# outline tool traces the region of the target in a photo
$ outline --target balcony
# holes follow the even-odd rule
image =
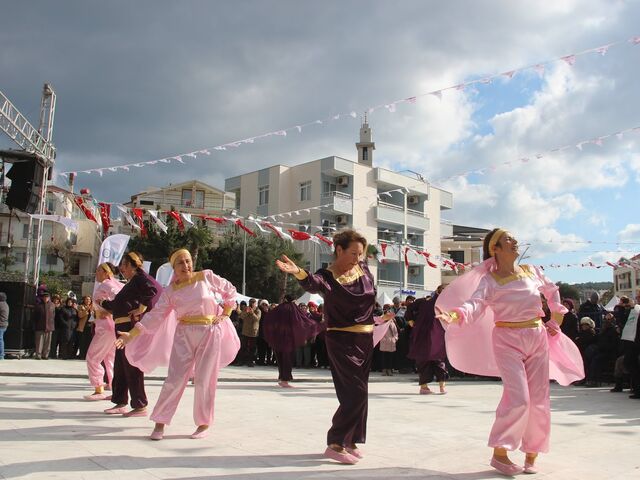
[[[404,211],[403,207],[394,204],[378,201],[378,204],[376,208],[376,220],[379,222],[389,223],[399,225],[404,225],[405,219]],[[430,228],[430,221],[423,212],[410,209],[407,208],[406,223],[409,228],[416,229],[422,231],[428,231]]]
[[[326,205],[322,210],[326,212],[331,213],[353,215],[353,201],[351,195],[337,191],[322,193],[321,201],[322,205]]]
[[[453,225],[450,221],[441,220],[440,227],[440,237],[443,238],[448,238],[453,237]]]
[[[340,157],[331,156],[321,159],[321,172],[329,176],[334,176],[353,175],[354,171],[354,167],[355,163],[352,161],[344,159]]]
[[[440,210],[448,210],[453,208],[453,193],[442,190],[439,190],[440,198]]]
[[[408,189],[410,194],[415,194],[429,196],[429,184],[422,182],[418,179],[378,167],[374,169],[375,173],[375,180],[383,190],[403,187],[404,188]]]

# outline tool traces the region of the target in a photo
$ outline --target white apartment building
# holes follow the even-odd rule
[[[636,296],[640,289],[640,268],[634,267],[632,264],[627,266],[616,266],[613,270],[614,295],[620,297],[624,295],[635,301]],[[640,262],[640,254],[629,259],[633,262]]]
[[[452,236],[451,225],[441,221],[440,211],[453,208],[452,194],[413,177],[372,165],[375,147],[366,118],[360,129],[360,138],[357,144],[358,161],[332,156],[293,166],[278,165],[226,179],[225,190],[235,194],[235,207],[239,215],[265,217],[287,212],[293,212],[285,221],[296,225],[303,230],[310,226],[321,226],[327,235],[332,229],[353,228],[363,234],[373,245],[382,242],[398,243],[426,250],[434,256],[441,255],[441,235]],[[376,277],[379,291],[392,296],[404,291],[414,291],[420,296],[435,289],[441,282],[441,270],[412,263],[407,267],[401,254],[398,259],[387,259],[384,263],[370,262],[372,272]],[[319,250],[306,248],[304,252],[308,265],[312,270],[328,265],[332,256]],[[311,207],[324,206],[320,210]]]
[[[73,203],[69,191],[50,184],[47,190],[46,210],[48,214],[59,215],[73,219],[78,222],[79,227],[78,232],[70,232],[61,224],[48,221],[42,221],[42,246],[40,264],[40,271],[63,273],[65,266],[63,260],[52,252],[52,247],[57,247],[59,251],[68,250],[68,271],[72,279],[81,281],[93,276],[101,242],[101,238],[97,224],[86,217]],[[15,209],[11,215],[9,209],[3,202],[0,206],[0,257],[3,261],[0,269],[9,271],[24,272],[27,253],[29,218],[27,214]]]

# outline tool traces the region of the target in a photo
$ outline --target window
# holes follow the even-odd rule
[[[299,221],[298,224],[298,230],[301,231],[306,232],[308,233],[310,231],[311,227],[311,220],[307,220],[303,221]]]
[[[28,238],[29,230],[29,225],[30,224],[27,223],[23,224],[23,230],[22,237],[23,239],[27,239]]]
[[[328,181],[324,181],[323,184],[323,194],[329,194],[336,191],[337,187],[335,183],[332,183]]]
[[[258,191],[259,195],[259,201],[258,205],[267,205],[269,202],[269,185],[259,187]]]
[[[54,198],[49,198],[47,202],[47,211],[52,214],[55,212],[55,207],[56,207]]]
[[[362,156],[363,162],[367,162],[368,160],[368,147],[363,147],[362,152]]]
[[[47,254],[46,257],[46,265],[51,266],[56,266],[58,262],[58,257],[55,257],[57,256],[51,254]]]
[[[154,206],[154,201],[150,200],[140,200],[139,203],[140,205],[153,206]]]
[[[464,251],[460,250],[456,251],[449,250],[449,254],[451,258],[451,260],[457,263],[463,263],[465,262],[464,257]]]
[[[80,273],[80,262],[79,258],[70,258],[70,274],[73,275],[79,275]]]
[[[241,201],[241,190],[237,190],[236,192],[235,190],[235,209],[239,210],[240,209]]]
[[[190,189],[183,189],[182,192],[182,206],[187,207],[191,207],[192,205],[192,190]]]
[[[306,201],[311,200],[311,181],[307,181],[300,183],[300,201]]]
[[[205,194],[204,190],[196,190],[195,194],[194,207],[195,208],[203,209],[204,207]]]
[[[71,231],[69,239],[72,246],[76,246],[78,238],[76,233],[72,232]]]
[[[26,263],[26,252],[22,252],[15,255],[17,261],[21,263]]]

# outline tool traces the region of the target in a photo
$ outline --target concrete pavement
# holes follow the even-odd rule
[[[173,422],[162,441],[154,442],[147,438],[153,425],[147,418],[115,418],[101,413],[111,402],[84,402],[81,395],[89,393],[84,361],[0,360],[0,478],[13,479],[223,479],[291,480],[296,479],[481,479],[502,478],[488,466],[491,450],[485,446],[501,391],[499,382],[451,381],[448,395],[418,396],[414,375],[387,377],[372,373],[367,444],[363,448],[367,456],[355,466],[340,465],[322,458],[326,434],[337,403],[328,370],[294,370],[294,377],[300,380],[294,390],[275,387],[276,368],[227,367],[222,373],[217,398],[215,423],[207,440],[193,440],[187,437],[194,429],[192,417],[193,387],[188,387]],[[559,479],[640,479],[640,401],[628,399],[628,393],[610,393],[608,389],[552,386],[552,452],[539,458],[540,473],[530,478]],[[163,372],[159,371],[148,382],[147,392],[152,406],[159,393]],[[517,452],[512,459],[522,461],[523,455]]]

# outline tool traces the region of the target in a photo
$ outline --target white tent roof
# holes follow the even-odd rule
[[[296,300],[296,303],[304,303],[306,304],[311,301],[312,302],[316,303],[317,305],[325,303],[323,297],[318,294],[312,294],[306,291],[303,295]]]
[[[613,311],[614,307],[620,302],[620,298],[616,296],[613,296],[612,298],[607,304],[604,308],[608,311]]]
[[[387,304],[392,304],[392,299],[384,292],[380,292],[377,297],[376,299],[379,305],[383,306]]]

